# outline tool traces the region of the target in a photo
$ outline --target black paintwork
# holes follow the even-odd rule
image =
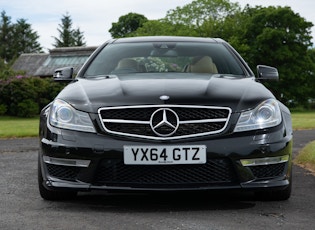
[[[73,105],[77,109],[88,112],[96,113],[98,108],[105,106],[136,105],[153,104],[160,104],[163,102],[158,98],[162,95],[167,95],[171,98],[165,103],[172,104],[184,104],[222,106],[229,106],[234,112],[238,112],[256,107],[261,101],[275,97],[262,84],[258,83],[252,78],[242,78],[230,76],[195,74],[185,74],[185,76],[177,73],[163,74],[148,73],[148,74],[139,73],[131,77],[129,75],[113,76],[108,78],[100,77],[93,79],[79,79],[65,88],[57,97],[67,101]]]
[[[273,94],[257,80],[247,65],[234,49],[222,40],[215,39],[160,37],[149,37],[112,40],[106,43],[97,50],[79,73],[75,80],[64,88],[57,97],[67,102],[78,110],[89,113],[98,133],[87,133],[61,129],[51,126],[47,120],[48,113],[51,103],[41,112],[40,127],[40,138],[39,171],[42,175],[40,182],[47,191],[64,190],[86,191],[95,189],[116,190],[154,190],[154,188],[137,186],[118,187],[113,185],[101,186],[93,183],[93,178],[96,170],[101,161],[105,159],[112,160],[123,159],[123,145],[166,145],[171,144],[184,145],[207,145],[207,159],[227,159],[231,161],[236,174],[237,180],[231,184],[201,185],[198,189],[257,188],[287,188],[290,182],[291,164],[291,159],[286,164],[286,173],[278,177],[257,180],[248,168],[241,166],[239,160],[244,159],[288,155],[292,154],[292,127],[289,109],[279,102],[283,119],[282,124],[272,128],[246,132],[232,133],[240,112],[255,108],[258,104],[267,99],[274,98]],[[222,74],[174,73],[142,73],[96,76],[88,78],[84,78],[84,72],[100,51],[110,43],[119,43],[149,41],[171,41],[175,39],[181,41],[191,41],[219,43],[223,43],[238,60],[244,71],[244,76],[237,76]],[[109,135],[102,129],[97,112],[100,107],[139,105],[153,105],[151,104],[190,105],[224,106],[232,109],[232,114],[227,128],[221,134],[181,140],[163,141],[155,141]],[[42,160],[43,155],[59,158],[92,160],[88,169],[82,169],[76,181],[62,180],[49,175],[46,164]],[[275,69],[263,68],[260,78],[275,78]],[[157,190],[180,190],[193,189],[189,187],[175,188],[169,186]],[[166,95],[170,98],[164,101],[160,99],[160,95]],[[264,73],[272,75],[267,77]]]

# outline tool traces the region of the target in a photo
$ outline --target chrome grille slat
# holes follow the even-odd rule
[[[203,106],[181,105],[143,105],[141,106],[125,106],[115,107],[99,108],[98,113],[103,127],[105,131],[112,134],[149,139],[156,140],[164,140],[177,139],[216,134],[222,132],[226,127],[229,121],[232,110],[227,107]],[[178,122],[179,126],[176,132],[170,136],[165,137],[159,136],[151,129],[150,120],[153,113],[160,108],[170,109],[176,113],[178,117]]]

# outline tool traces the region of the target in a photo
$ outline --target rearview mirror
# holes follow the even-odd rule
[[[268,66],[262,65],[258,65],[257,68],[257,78],[260,80],[273,80],[277,81],[279,80],[279,76],[278,71],[276,68]]]
[[[60,68],[55,70],[53,77],[54,80],[57,81],[71,81],[73,80],[72,76],[73,78],[73,67],[63,67],[65,68]]]

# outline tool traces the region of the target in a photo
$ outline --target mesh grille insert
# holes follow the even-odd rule
[[[48,174],[52,176],[57,178],[66,180],[75,181],[79,172],[80,169],[77,167],[67,166],[63,166],[50,164],[46,164],[47,170],[48,170]]]
[[[236,181],[235,173],[230,161],[223,159],[211,159],[213,160],[208,160],[206,164],[198,165],[124,165],[121,160],[103,160],[100,164],[97,170],[94,183],[98,185],[117,186],[146,187],[181,187],[206,185],[224,183],[232,183]]]
[[[259,179],[266,178],[270,178],[279,176],[284,175],[285,171],[286,162],[282,163],[269,165],[253,166],[250,166],[250,168],[254,176]]]

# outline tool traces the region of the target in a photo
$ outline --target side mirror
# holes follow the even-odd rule
[[[73,67],[63,67],[65,68],[60,68],[55,70],[53,77],[54,80],[57,81],[67,81],[69,82],[73,80]]]
[[[258,65],[257,68],[257,79],[260,80],[273,80],[277,81],[279,80],[279,76],[278,71],[276,68],[268,66],[262,65]]]

